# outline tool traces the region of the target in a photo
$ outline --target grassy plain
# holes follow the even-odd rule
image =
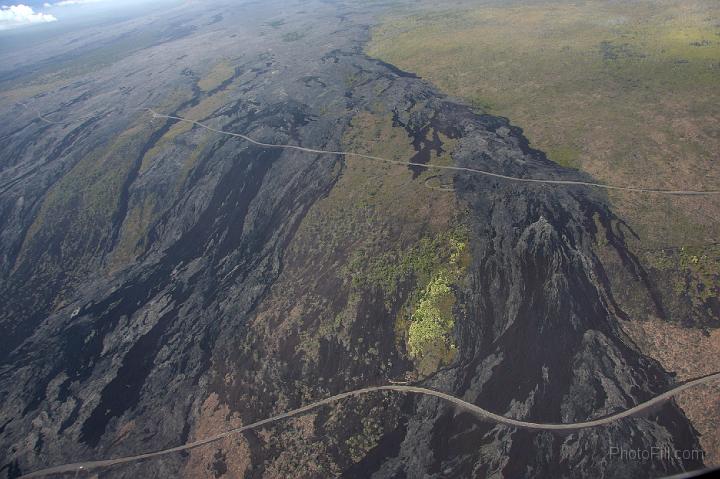
[[[390,17],[374,31],[367,53],[425,77],[445,91],[461,97],[481,110],[508,117],[525,131],[533,146],[547,153],[551,159],[566,166],[584,170],[607,183],[671,188],[708,189],[720,184],[720,172],[716,166],[720,144],[720,3],[707,0],[635,2],[588,1],[575,3],[561,2],[516,2],[468,7],[464,9]],[[706,210],[706,200],[661,200],[624,194],[612,196],[624,216],[629,218],[644,238],[659,244],[700,243],[717,239],[720,203],[712,201],[712,211]]]

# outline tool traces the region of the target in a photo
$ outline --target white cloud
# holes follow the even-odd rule
[[[21,4],[16,5],[6,6],[0,7],[0,30],[4,30],[34,24],[52,22],[58,20],[52,15],[39,12],[35,12],[31,7]]]
[[[58,7],[74,5],[79,5],[93,3],[97,3],[105,0],[61,0],[61,1],[53,3],[46,2],[44,5],[45,8]]]

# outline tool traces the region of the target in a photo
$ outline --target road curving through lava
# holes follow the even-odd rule
[[[198,121],[177,116],[161,114],[150,108],[139,108],[151,113],[153,117],[173,120],[188,123],[213,132],[242,139],[257,146],[268,148],[286,149],[316,154],[334,155],[358,158],[398,165],[420,167],[429,169],[467,172],[515,182],[553,185],[576,186],[582,186],[609,190],[681,196],[697,196],[720,195],[720,190],[678,190],[645,188],[629,186],[619,186],[575,180],[545,179],[517,177],[474,168],[444,165],[437,165],[396,160],[354,152],[325,150],[303,147],[298,145],[265,143],[254,139],[246,135],[217,129]]]
[[[622,419],[635,416],[670,399],[684,390],[720,379],[720,371],[684,383],[647,401],[625,410],[605,417],[583,422],[569,423],[536,423],[507,417],[494,413],[462,399],[443,392],[416,386],[395,384],[368,387],[338,394],[309,404],[296,409],[212,436],[167,449],[119,458],[74,463],[56,466],[29,473],[20,477],[26,479],[44,477],[49,475],[88,471],[150,459],[203,446],[231,436],[282,420],[303,414],[320,407],[334,403],[344,399],[383,391],[414,394],[438,398],[473,414],[479,418],[500,424],[525,429],[547,431],[563,431],[568,432],[607,425]]]

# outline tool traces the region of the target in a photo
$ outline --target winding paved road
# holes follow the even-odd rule
[[[696,195],[700,196],[720,194],[720,190],[672,190],[617,186],[582,181],[566,180],[523,178],[506,175],[478,169],[464,167],[436,165],[394,160],[376,156],[352,152],[322,150],[286,144],[272,144],[261,142],[242,134],[225,131],[214,128],[201,122],[181,117],[161,114],[150,108],[141,108],[153,114],[153,118],[164,118],[189,123],[216,133],[240,138],[258,146],[266,148],[275,148],[296,150],[316,154],[338,155],[348,157],[353,157],[406,166],[417,166],[430,169],[460,171],[483,175],[516,182],[533,183],[556,185],[570,185],[591,187],[612,190],[671,195]]]
[[[21,479],[37,478],[49,475],[93,470],[106,467],[153,458],[202,446],[230,436],[281,420],[299,415],[346,398],[364,395],[370,393],[385,391],[408,393],[436,397],[468,411],[481,418],[497,423],[520,428],[547,431],[572,431],[606,425],[624,418],[636,415],[667,400],[685,390],[692,387],[720,379],[720,372],[687,382],[656,397],[624,411],[602,418],[584,422],[572,423],[551,423],[547,424],[531,422],[510,418],[496,414],[464,400],[442,392],[420,387],[394,384],[364,388],[339,394],[307,405],[251,424],[226,431],[210,437],[171,448],[138,455],[106,460],[84,462],[62,465],[40,470],[21,476]]]

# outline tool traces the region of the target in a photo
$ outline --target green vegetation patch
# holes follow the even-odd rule
[[[466,250],[466,242],[455,237],[451,237],[449,243],[449,262],[441,266],[419,296],[413,307],[410,324],[407,333],[407,349],[409,354],[416,362],[417,368],[422,375],[436,370],[439,366],[451,363],[455,356],[457,349],[452,339],[452,332],[454,325],[453,309],[456,299],[452,287],[453,283],[459,281],[469,262],[469,256]]]
[[[569,146],[558,146],[549,148],[546,152],[549,158],[550,158],[560,165],[570,168],[579,168],[581,152],[579,149]]]
[[[657,270],[673,273],[675,292],[680,295],[685,295],[690,299],[694,306],[703,306],[711,299],[720,296],[720,244],[699,246],[683,246],[676,250],[669,250],[649,251],[645,253],[645,261]]]
[[[370,450],[377,446],[384,433],[382,425],[376,417],[379,412],[375,410],[376,414],[363,418],[362,421],[363,430],[358,434],[350,437],[346,442],[352,461],[356,463],[362,460]]]
[[[688,290],[695,300],[705,304],[710,299],[720,296],[720,245],[712,245],[704,248],[700,247],[682,247],[680,250],[679,259],[681,268],[687,272]]]
[[[404,251],[397,250],[387,252],[374,258],[368,257],[364,251],[355,252],[348,265],[348,271],[355,289],[373,289],[383,291],[385,298],[394,299],[401,285],[410,283],[415,285],[397,319],[396,330],[399,346],[405,349],[414,362],[419,373],[426,375],[452,362],[456,353],[456,347],[451,337],[454,325],[453,308],[455,304],[453,285],[460,281],[470,262],[470,255],[467,248],[468,233],[464,227],[456,226],[447,231],[423,238],[410,248]]]
[[[388,297],[392,297],[396,294],[400,284],[413,278],[420,284],[424,285],[428,284],[436,273],[449,263],[455,264],[460,257],[453,256],[452,249],[454,244],[454,251],[464,251],[465,240],[466,234],[458,228],[428,237],[424,237],[407,249],[395,249],[386,251],[379,255],[370,256],[366,250],[362,249],[355,251],[352,255],[348,265],[348,273],[352,280],[352,285],[357,289],[373,289],[380,290]],[[463,261],[467,261],[465,255],[462,255]]]
[[[412,358],[422,359],[432,351],[439,348],[443,351],[454,348],[450,338],[450,334],[454,325],[452,310],[455,300],[448,278],[442,273],[436,276],[427,286],[416,305],[411,317],[412,320],[408,332],[408,350]]]

